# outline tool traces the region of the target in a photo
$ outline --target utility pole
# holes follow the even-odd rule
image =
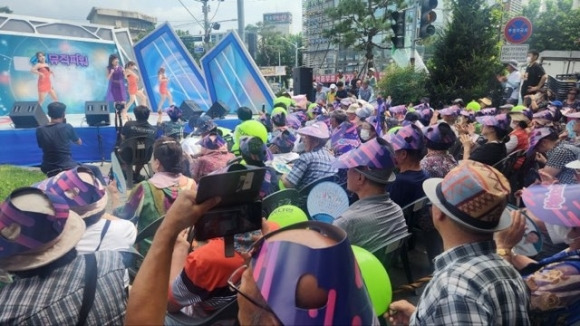
[[[410,63],[413,67],[415,63],[416,42],[417,38],[418,20],[421,14],[419,12],[419,0],[415,0],[412,12],[413,13],[412,18],[413,20],[412,27],[411,46]]]
[[[237,0],[238,21],[238,32],[239,36],[241,39],[243,44],[247,43],[246,42],[245,37],[245,27],[244,6],[244,0]]]
[[[204,48],[206,52],[209,50],[209,36],[210,32],[209,19],[208,17],[210,8],[208,4],[208,0],[202,0],[202,11],[204,15],[204,40],[203,38],[204,44]]]

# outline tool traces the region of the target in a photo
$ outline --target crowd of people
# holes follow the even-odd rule
[[[191,317],[207,317],[236,301],[239,324],[378,324],[381,317],[392,324],[572,324],[578,321],[580,306],[580,206],[578,202],[580,174],[580,113],[575,88],[569,92],[566,101],[556,101],[544,86],[545,78],[535,62],[537,54],[530,52],[530,68],[522,82],[523,105],[517,105],[518,91],[510,62],[505,82],[513,89],[497,109],[487,97],[466,103],[459,98],[443,108],[433,109],[425,97],[415,105],[393,105],[393,99],[374,93],[372,79],[353,81],[359,95],[346,93],[343,79],[327,93],[318,88],[315,103],[298,104],[287,94],[279,96],[269,113],[254,119],[250,108],[238,108],[240,123],[230,136],[206,115],[190,121],[194,137],[184,138],[179,108],[172,107],[166,110],[172,121],[149,125],[149,107],[137,106],[134,121],[126,122],[121,133],[124,138],[151,137],[153,177],[138,182],[122,203],[115,184],[90,167],[72,161],[69,144],[82,142],[64,120],[64,106],[54,102],[48,108],[52,124],[38,129],[38,142],[44,153],[43,168],[49,179],[30,187],[15,190],[0,206],[0,324],[172,324],[167,314],[179,312]],[[282,228],[264,218],[261,229],[235,235],[232,255],[225,255],[227,244],[223,238],[195,242],[187,235],[202,215],[220,202],[220,197],[196,203],[197,183],[205,176],[245,167],[267,169],[259,195],[262,200],[282,189],[305,189],[320,180],[332,180],[349,192],[350,207],[330,223],[307,221]],[[383,317],[374,311],[350,245],[355,245],[376,254],[391,240],[419,228],[433,272],[416,306],[404,300],[392,302]],[[536,224],[544,246],[536,256],[525,256],[514,249],[528,234],[527,219]],[[129,292],[128,261],[132,247],[145,256]],[[404,216],[404,208],[422,199],[428,199],[431,208],[412,221]],[[135,244],[136,234],[163,216],[155,236]],[[286,162],[287,170],[283,172],[271,164],[275,160]],[[132,177],[139,179],[141,166]]]

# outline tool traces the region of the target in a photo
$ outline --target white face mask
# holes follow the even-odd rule
[[[529,55],[526,59],[527,64],[530,64],[532,61],[532,59]]]
[[[370,137],[370,131],[366,129],[362,129],[360,132],[360,137],[363,141],[367,141]]]
[[[570,232],[572,228],[563,226],[550,224],[546,224],[546,227],[551,240],[553,244],[555,244],[564,243],[569,245],[572,241],[574,239],[569,239],[568,235]]]

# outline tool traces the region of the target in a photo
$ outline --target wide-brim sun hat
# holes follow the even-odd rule
[[[552,184],[550,185],[535,185],[525,188],[522,193],[522,198],[527,208],[534,216],[548,224],[569,227],[580,227],[580,184]]]
[[[317,122],[313,124],[302,128],[297,131],[298,134],[305,136],[309,136],[320,139],[326,139],[330,138],[330,133],[327,125],[323,122]]]
[[[580,160],[575,160],[571,162],[570,162],[564,166],[567,168],[576,170],[580,170]]]
[[[537,128],[533,130],[530,134],[530,138],[529,145],[527,152],[529,154],[533,153],[536,149],[536,146],[539,144],[541,140],[554,133],[554,132],[551,128],[545,127],[541,127],[543,128]]]
[[[347,110],[346,111],[347,114],[356,114],[357,110],[361,108],[360,107],[358,104],[350,104]]]
[[[76,246],[85,232],[86,228],[85,222],[75,213],[70,210],[64,199],[54,195],[44,193],[39,189],[30,187],[17,189],[11,193],[4,203],[0,204],[0,222],[4,225],[1,229],[2,237],[0,237],[0,268],[10,272],[15,272],[35,269],[49,264],[62,257]]]
[[[444,178],[431,178],[423,182],[423,189],[429,200],[447,216],[464,227],[480,233],[491,233],[507,229],[511,224],[510,210],[506,206],[511,189],[508,181],[499,171],[492,167],[478,162],[468,160],[450,171]]]
[[[354,149],[338,157],[332,165],[334,168],[341,169],[357,168],[358,172],[364,175],[371,180],[382,184],[386,184],[390,182],[394,182],[396,178],[393,170],[395,165],[394,158],[394,152],[392,146],[385,140],[381,138],[374,138]]]
[[[62,198],[66,201],[69,208],[83,219],[91,219],[96,218],[96,220],[91,222],[95,223],[105,211],[108,203],[108,197],[105,186],[96,178],[91,170],[83,166],[79,166],[72,169],[66,170],[33,186],[45,192]]]

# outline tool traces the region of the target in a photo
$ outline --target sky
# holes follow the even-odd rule
[[[149,15],[157,17],[159,24],[168,20],[175,29],[189,30],[191,34],[199,34],[202,29],[180,3],[179,0],[46,0],[42,1],[34,0],[0,0],[0,7],[8,5],[15,14],[71,21],[83,24],[92,7],[110,8],[115,9],[136,11]],[[254,24],[263,20],[263,13],[286,12],[291,12],[293,16],[292,33],[297,33],[301,31],[302,16],[301,1],[297,0],[245,0],[245,25]],[[210,18],[216,14],[212,21],[237,19],[237,0],[226,0],[222,2],[210,0]],[[203,21],[202,4],[195,0],[181,0],[199,21]],[[237,29],[238,22],[221,22],[221,30]]]

